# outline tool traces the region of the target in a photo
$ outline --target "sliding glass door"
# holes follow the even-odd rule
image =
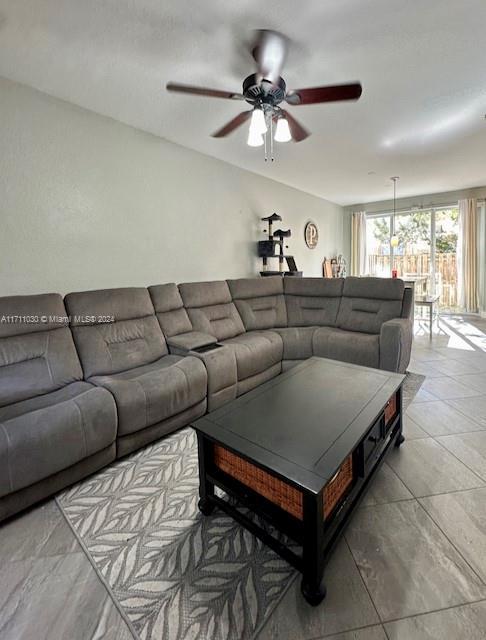
[[[437,292],[441,309],[453,312],[460,311],[458,296],[457,248],[459,229],[459,211],[457,207],[434,210],[435,220],[434,264]]]
[[[395,216],[394,226],[392,238],[392,247],[394,256],[393,263],[393,268],[397,270],[398,277],[415,281],[417,286],[417,292],[425,291],[427,284],[427,280],[431,274],[432,249],[432,216],[430,211],[413,211],[407,213],[403,213]]]
[[[417,294],[432,295],[439,295],[439,306],[444,310],[457,311],[457,266],[456,259],[458,228],[458,208],[450,207],[409,211],[392,214],[368,215],[367,220],[367,257],[369,274],[380,277],[389,277],[395,269],[398,277],[415,282]]]

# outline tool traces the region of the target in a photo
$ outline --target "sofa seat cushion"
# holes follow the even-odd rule
[[[283,354],[283,345],[282,338],[274,331],[264,330],[266,331],[251,331],[221,342],[231,347],[234,351],[236,360],[238,380],[240,381],[260,373],[273,366],[281,362]]]
[[[273,330],[281,336],[283,343],[283,360],[299,360],[308,358],[313,355],[313,335],[317,328],[314,326],[310,327],[292,327],[277,329]]]
[[[84,382],[75,382],[53,392],[0,408],[0,497],[29,486],[67,468],[107,447],[115,441],[117,425],[116,407],[113,397],[105,390]]]
[[[108,376],[96,376],[90,379],[93,384],[108,389],[114,396],[118,412],[118,435],[124,435],[138,431],[171,417],[193,406],[205,398],[207,386],[207,376],[205,366],[198,358],[169,355],[149,364]]]
[[[313,351],[314,355],[375,368],[379,368],[379,335],[370,334],[344,330],[336,328],[326,327],[321,327],[316,330],[313,337]]]

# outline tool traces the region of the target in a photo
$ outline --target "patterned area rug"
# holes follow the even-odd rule
[[[403,388],[403,410],[405,410],[412,401],[417,393],[419,392],[421,386],[425,380],[426,376],[410,372],[407,372],[407,376],[404,383]]]
[[[198,512],[198,474],[196,436],[192,429],[186,428],[112,465],[58,495],[57,502],[136,637],[146,640],[247,640],[255,636],[295,577],[297,573],[283,560],[229,517],[217,511],[207,519]],[[405,384],[404,405],[408,404],[420,388],[424,377],[409,373]]]

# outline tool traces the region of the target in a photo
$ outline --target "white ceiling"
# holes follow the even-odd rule
[[[198,0],[0,0],[0,75],[252,171],[345,205],[391,197],[390,175],[400,175],[399,196],[446,191],[486,184],[486,1],[481,0]],[[365,92],[358,103],[288,107],[314,135],[300,144],[278,145],[276,163],[264,164],[261,150],[245,145],[246,126],[227,139],[214,140],[208,135],[238,113],[243,103],[166,93],[164,86],[170,80],[238,91],[245,76],[254,71],[252,60],[244,46],[255,28],[274,28],[291,37],[293,44],[283,75],[290,89],[360,80]]]

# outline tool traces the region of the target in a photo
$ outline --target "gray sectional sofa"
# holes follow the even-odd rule
[[[129,288],[71,293],[63,299],[57,294],[0,298],[0,521],[113,461],[171,432],[257,386],[299,362],[315,355],[403,373],[409,362],[412,339],[412,292],[399,280],[367,278],[328,279],[279,277],[179,284],[166,284],[143,288]]]

